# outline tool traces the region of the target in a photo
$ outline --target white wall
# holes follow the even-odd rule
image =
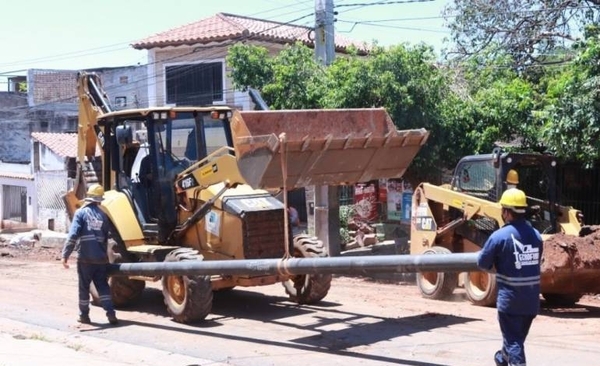
[[[9,185],[21,187],[25,187],[27,191],[27,225],[33,227],[37,227],[37,200],[33,199],[36,197],[35,187],[35,183],[33,179],[23,179],[6,177],[0,176],[0,207],[4,207],[2,189],[1,187],[5,185]],[[0,221],[5,219],[3,216],[3,210],[0,210]],[[2,168],[0,168],[0,171],[6,172],[6,170],[2,170]],[[1,167],[7,164],[0,164]]]

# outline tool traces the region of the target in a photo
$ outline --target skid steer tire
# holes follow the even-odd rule
[[[495,274],[478,271],[476,272],[463,273],[463,278],[464,286],[467,297],[472,304],[479,306],[487,306],[492,307],[496,305],[497,295],[497,286]]]
[[[458,273],[436,272],[417,272],[416,279],[417,285],[423,297],[430,299],[441,300],[449,298],[452,294],[458,283]],[[449,254],[452,252],[445,247],[434,246],[423,252],[423,254]]]
[[[313,274],[311,275],[297,275],[293,276],[288,280],[282,283],[290,300],[299,304],[314,304],[322,300],[327,294],[331,286],[332,274]],[[294,237],[293,244],[293,256],[297,258],[320,258],[327,257],[327,252],[322,242],[305,234],[301,234]]]
[[[213,294],[210,277],[205,275],[171,275],[162,277],[162,290],[165,304],[169,313],[176,322],[183,323],[190,323],[203,320],[211,312],[213,299]],[[172,262],[192,260],[202,260],[203,258],[197,251],[190,248],[180,248],[172,251],[165,257],[165,262]]]
[[[572,306],[576,304],[581,298],[583,294],[557,294],[543,293],[542,295],[547,305],[552,306]]]
[[[139,301],[145,287],[145,281],[128,279],[128,277],[118,276],[112,276],[108,279],[113,305],[117,308],[123,308],[134,304]],[[130,259],[125,246],[110,238],[107,243],[110,263],[121,263],[128,262]],[[90,293],[92,300],[92,304],[96,306],[101,306],[98,293],[93,283],[90,284]]]

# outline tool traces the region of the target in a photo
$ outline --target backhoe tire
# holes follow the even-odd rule
[[[481,271],[474,272],[470,272],[464,273],[464,286],[467,297],[472,304],[479,306],[487,306],[492,307],[496,305],[497,295],[497,286],[495,274]]]
[[[210,277],[206,275],[170,275],[162,277],[162,290],[165,304],[169,313],[176,322],[183,323],[191,323],[203,320],[211,312],[213,299],[213,294]],[[203,258],[197,251],[190,248],[180,248],[172,251],[165,257],[165,262],[173,262],[193,260],[202,260]]]
[[[566,307],[575,305],[581,298],[583,294],[557,294],[543,293],[542,295],[547,305],[552,306],[561,306]]]
[[[441,300],[449,298],[452,294],[458,283],[458,273],[438,272],[417,272],[416,279],[417,285],[423,297],[430,299]],[[450,250],[444,247],[434,246],[423,252],[423,254],[451,254]]]
[[[123,276],[109,276],[108,283],[110,288],[113,305],[117,308],[123,308],[134,304],[139,301],[145,287],[145,281],[137,280],[133,280]],[[109,239],[107,244],[108,248],[109,258],[109,263],[121,263],[128,262],[130,259],[126,249],[124,245],[120,245],[116,240]],[[96,306],[100,306],[99,294],[93,283],[90,286],[90,294],[92,298],[92,304]]]
[[[312,274],[310,275],[297,275],[293,276],[288,280],[282,283],[290,300],[299,304],[314,304],[322,300],[327,294],[331,286],[332,274]],[[297,258],[322,258],[327,257],[327,252],[322,242],[305,234],[300,234],[293,238],[293,256]]]

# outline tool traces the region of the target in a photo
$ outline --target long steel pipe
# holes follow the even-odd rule
[[[145,262],[113,264],[109,270],[110,275],[137,276],[180,275],[289,275],[312,274],[366,274],[382,272],[456,272],[477,271],[477,253],[455,253],[451,254],[395,255],[314,258],[264,259],[236,260],[194,261],[164,262]]]

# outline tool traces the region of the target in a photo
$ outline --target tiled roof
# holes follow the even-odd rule
[[[33,180],[34,178],[32,174],[21,173],[6,171],[0,171],[0,177],[27,180]]]
[[[59,156],[64,157],[77,157],[77,143],[78,141],[77,134],[73,133],[52,133],[34,132],[32,134],[32,138],[47,146],[50,150]],[[101,155],[98,148],[96,145],[96,156]]]
[[[312,28],[308,27],[247,17],[224,13],[218,13],[214,16],[162,32],[133,43],[132,46],[137,49],[149,49],[157,47],[202,44],[213,42],[220,42],[237,38],[240,40],[249,39],[280,43],[288,43],[300,41],[307,45],[314,45],[314,33]],[[341,36],[335,35],[336,52],[344,52],[351,44],[364,52],[366,48],[362,43],[353,41]]]

